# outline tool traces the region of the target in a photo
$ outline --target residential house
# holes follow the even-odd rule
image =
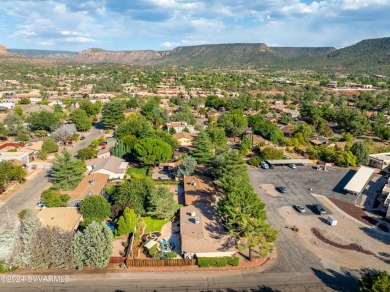
[[[193,134],[186,132],[180,132],[172,135],[172,138],[178,141],[179,145],[184,147],[188,146],[192,146],[193,141],[195,136]]]
[[[328,144],[329,140],[323,137],[319,136],[313,136],[315,137],[311,137],[310,143],[313,145],[317,146],[320,145],[324,145]]]
[[[184,258],[205,257],[213,257],[232,256],[235,252],[233,242],[227,231],[224,228],[215,206],[203,203],[199,203],[180,208],[180,225],[181,247]]]
[[[69,195],[70,197],[69,206],[76,207],[83,200],[88,197],[94,195],[105,195],[105,187],[109,179],[109,175],[101,173],[90,174],[85,176],[78,185],[73,191],[66,191],[62,193]]]
[[[60,228],[65,231],[75,231],[78,227],[82,220],[82,216],[79,212],[77,207],[57,207],[49,208],[43,207],[37,215],[38,220],[39,219],[43,226],[56,227]]]
[[[86,161],[87,169],[90,170],[90,174],[99,173],[108,174],[110,180],[119,179],[124,179],[127,170],[128,164],[125,160],[114,156],[111,156],[107,158],[97,158]]]
[[[14,101],[0,100],[0,107],[3,107],[8,110],[15,108],[15,103]]]
[[[166,123],[166,127],[169,132],[170,129],[174,129],[176,133],[183,132],[187,128],[190,133],[194,133],[195,131],[194,125],[189,124],[186,122],[172,122],[170,123]]]
[[[111,156],[111,148],[115,146],[116,144],[116,139],[114,142],[113,140],[107,141],[106,139],[106,143],[107,143],[104,148],[100,149],[99,150],[97,154],[97,158],[107,158]]]
[[[30,161],[28,152],[0,152],[0,162],[8,160],[13,160],[20,161],[24,164],[28,164]]]

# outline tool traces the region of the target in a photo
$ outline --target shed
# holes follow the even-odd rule
[[[375,170],[375,169],[369,167],[361,166],[354,176],[351,179],[344,188],[344,191],[351,194],[358,195],[363,191],[367,184],[370,180]]]

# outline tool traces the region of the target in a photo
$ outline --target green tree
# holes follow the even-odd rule
[[[66,207],[68,204],[70,197],[69,195],[63,194],[56,190],[55,190],[48,189],[43,191],[41,195],[41,199],[44,203],[46,207]]]
[[[134,210],[126,207],[124,210],[123,214],[116,220],[116,226],[115,235],[118,236],[128,234],[134,232],[136,226],[138,221],[137,215]]]
[[[23,133],[19,133],[15,138],[16,141],[25,142],[29,141],[30,140],[30,136],[27,134]]]
[[[86,166],[84,162],[78,159],[73,158],[68,150],[64,149],[61,156],[57,155],[55,157],[52,168],[51,175],[54,180],[54,187],[59,188],[66,190],[71,190],[75,188],[79,183],[82,179],[86,170]]]
[[[151,138],[144,138],[137,143],[134,148],[134,152],[138,160],[147,165],[155,165],[161,163],[166,162],[171,159],[173,154],[172,149],[170,145],[157,139]]]
[[[193,145],[195,149],[191,151],[191,155],[196,161],[200,163],[207,164],[210,162],[214,155],[213,152],[213,146],[208,135],[205,131],[201,131],[197,137],[195,139]]]
[[[100,195],[93,195],[83,200],[80,204],[80,212],[86,220],[87,218],[93,221],[102,222],[105,218],[111,216],[111,209],[110,205],[104,197]]]
[[[12,114],[8,114],[4,119],[4,123],[7,127],[8,131],[8,134],[12,136],[15,136],[22,132],[24,128],[23,125],[24,122],[23,117],[15,113],[10,113]]]
[[[124,112],[126,108],[126,106],[124,102],[120,100],[113,100],[108,103],[105,103],[102,110],[102,122],[105,128],[112,128],[117,126],[121,124],[125,119]]]
[[[20,183],[24,182],[27,175],[27,173],[25,169],[24,170],[22,166],[16,164],[12,161],[8,161],[7,160],[0,162],[0,184],[5,185],[12,181],[17,181]]]
[[[109,263],[109,259],[112,253],[113,247],[112,241],[113,235],[109,227],[104,224],[96,222],[92,222],[82,231],[78,231],[73,238],[72,249],[74,260],[77,268],[81,269],[85,266],[92,268],[103,268]]]
[[[224,128],[226,132],[227,136],[231,136],[236,137],[242,134],[244,131],[248,126],[248,121],[242,110],[233,110],[230,112],[225,114],[221,117],[218,120],[218,125]]]
[[[368,150],[364,144],[362,142],[358,141],[353,145],[352,146],[350,150],[356,157],[356,161],[357,165],[368,165],[369,163],[369,154]]]
[[[193,157],[189,156],[185,156],[181,163],[178,167],[177,175],[180,177],[184,177],[192,175],[194,173],[197,163],[195,159]]]
[[[346,132],[341,136],[343,136],[343,140],[346,142],[351,142],[353,138],[353,135],[350,133]]]
[[[390,291],[390,278],[389,274],[385,271],[376,271],[374,272],[367,272],[364,274],[362,278],[359,282],[360,285],[359,290],[362,292],[385,292]]]
[[[251,127],[255,134],[259,134],[260,135],[266,139],[274,143],[276,143],[282,141],[284,137],[283,133],[277,125],[269,121],[264,119],[261,115],[257,114],[258,115],[253,115],[249,117],[248,121],[248,125]]]
[[[47,152],[48,153],[53,153],[58,151],[59,150],[59,146],[58,145],[53,138],[49,138],[45,140],[44,141],[42,145],[41,149]]]
[[[148,199],[149,200],[148,209],[148,214],[158,219],[167,219],[172,217],[181,206],[174,200],[174,194],[168,189],[164,187],[160,187],[152,190]]]
[[[92,122],[90,117],[87,114],[85,110],[81,109],[75,109],[70,115],[70,119],[74,122],[76,127],[78,131],[82,131],[82,132],[90,130],[92,126]]]
[[[147,199],[150,195],[153,188],[153,183],[149,177],[135,177],[130,180],[127,180],[123,183],[116,186],[111,195],[111,198],[115,205],[127,206],[133,209],[137,214],[142,215],[146,213],[145,209],[147,208]]]
[[[32,112],[29,116],[27,120],[30,124],[30,127],[32,131],[41,130],[45,130],[49,132],[51,132],[56,129],[60,125],[60,121],[58,116],[52,112],[50,112],[46,110],[42,110],[37,112]]]
[[[9,131],[5,125],[5,124],[0,122],[0,135],[7,136],[9,133]]]
[[[83,99],[78,102],[79,104],[79,108],[85,111],[89,117],[93,117],[100,113],[100,111],[102,107],[102,103],[99,101],[97,101],[94,103],[87,99]]]
[[[262,150],[261,151],[261,156],[266,160],[278,159],[282,159],[284,158],[284,154],[283,150],[278,149],[270,147],[267,147]]]
[[[18,103],[19,104],[26,105],[31,103],[31,100],[28,98],[21,98]]]
[[[132,147],[126,144],[125,144],[123,140],[119,140],[119,142],[111,149],[112,153],[114,156],[122,158],[123,157],[127,154],[131,152],[131,151],[134,147],[135,144]],[[136,143],[137,139],[134,135],[127,135],[122,138],[122,139],[126,139],[124,140],[129,143],[129,144]],[[136,138],[134,139],[136,140],[132,140],[132,137]]]
[[[82,160],[86,160],[94,158],[96,158],[96,156],[98,152],[99,151],[90,146],[83,148],[79,150],[78,151],[78,158]]]
[[[208,129],[207,128],[207,132],[213,145],[214,149],[220,149],[226,146],[227,140],[227,138],[224,130],[213,125],[210,125]]]
[[[313,132],[313,130],[311,126],[304,122],[298,122],[294,127],[292,132],[294,137],[298,137],[298,136],[300,133],[303,138],[304,142],[309,142],[311,136]]]

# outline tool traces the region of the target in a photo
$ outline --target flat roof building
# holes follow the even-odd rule
[[[361,166],[356,173],[347,184],[344,188],[344,191],[351,194],[358,195],[363,191],[367,184],[371,179],[372,176],[375,171],[375,169],[369,167]]]
[[[43,207],[37,215],[38,220],[39,219],[43,226],[56,227],[60,228],[65,231],[73,231],[77,229],[82,219],[82,215],[79,213],[78,208],[68,207],[57,207],[51,208]]]

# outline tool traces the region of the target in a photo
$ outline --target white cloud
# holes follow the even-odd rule
[[[136,49],[169,48],[184,45],[231,42],[264,42],[268,44],[293,45],[309,45],[316,46],[327,45],[340,46],[346,43],[350,44],[365,38],[387,36],[390,29],[390,21],[387,14],[390,9],[390,0],[318,0],[314,1],[294,0],[264,0],[260,1],[242,0],[139,0],[135,1],[107,0],[1,0],[0,11],[2,37],[13,36],[14,42],[39,45],[64,46],[69,47],[72,42],[84,46],[98,43],[106,45],[108,49]]]

